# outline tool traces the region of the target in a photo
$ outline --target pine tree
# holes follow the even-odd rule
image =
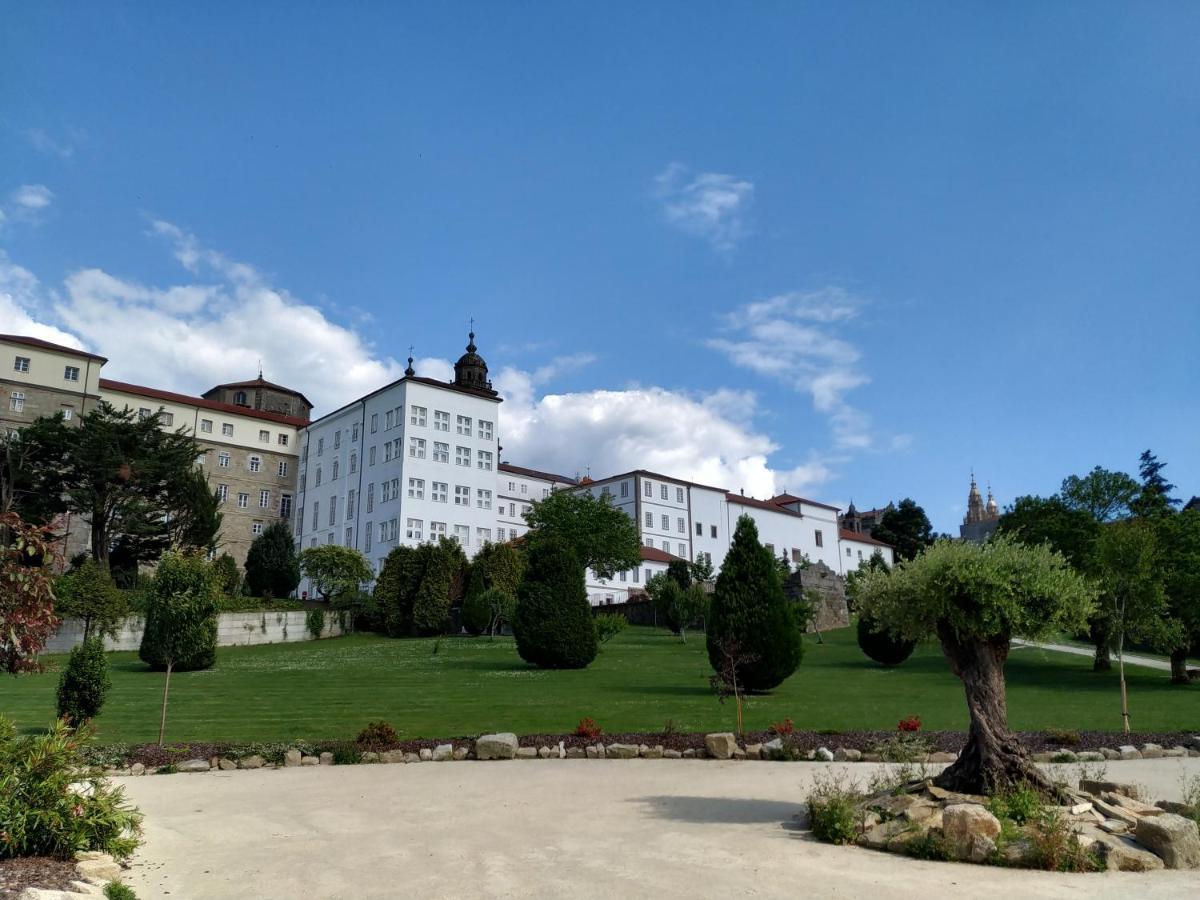
[[[525,577],[518,590],[518,604],[512,625],[519,653],[526,661],[543,668],[585,668],[593,661],[598,651],[597,635],[590,605],[587,599],[583,566],[569,545],[556,537],[546,536],[533,543]]]
[[[706,639],[709,658],[714,670],[720,673],[725,662],[722,647],[738,646],[744,659],[749,660],[739,670],[738,676],[746,690],[759,691],[775,688],[796,670],[801,660],[803,649],[798,625],[786,599],[777,563],[771,552],[759,543],[757,529],[751,517],[743,515],[738,520],[732,544],[718,576],[707,623]]]
[[[1149,518],[1170,514],[1181,502],[1178,498],[1170,497],[1171,492],[1175,489],[1175,485],[1167,482],[1161,471],[1166,467],[1166,463],[1159,462],[1151,450],[1147,449],[1140,455],[1139,472],[1142,482],[1140,491],[1130,504],[1130,508],[1135,516]]]
[[[57,713],[60,718],[66,717],[73,726],[81,725],[99,714],[111,685],[102,638],[86,639],[71,651],[68,662],[60,678],[57,690]]]
[[[277,598],[287,598],[294,592],[300,581],[301,575],[298,557],[296,553],[290,528],[286,522],[281,520],[271,524],[254,540],[248,553],[245,565],[247,585],[254,596],[269,596]]]

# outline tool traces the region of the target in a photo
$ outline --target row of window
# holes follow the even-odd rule
[[[30,370],[31,361],[29,357],[19,356],[14,357],[14,366],[13,368],[15,372],[28,374]],[[64,367],[64,380],[70,382],[79,382],[80,371],[79,367],[68,365]]]
[[[280,508],[279,513],[281,517],[290,517],[292,505],[292,495],[285,493],[280,496]],[[271,492],[267,490],[260,490],[258,507],[267,510],[271,505]],[[217,487],[216,494],[219,502],[223,503],[227,501],[229,496],[229,485],[221,483]],[[239,492],[236,497],[237,507],[244,509],[249,507],[251,495],[247,492]]]
[[[484,419],[474,420],[470,416],[456,415],[456,433],[470,438],[475,433],[483,440],[492,440],[494,432],[493,422]],[[428,419],[428,408],[411,404],[409,408],[409,426],[426,427]],[[384,431],[403,426],[404,421],[403,406],[384,412]],[[450,412],[434,409],[433,426],[434,431],[450,432]],[[379,429],[379,412],[371,415],[370,426],[371,433],[376,433]]]
[[[643,493],[645,497],[650,498],[654,497],[654,483],[645,479],[643,482]],[[659,483],[659,495],[661,500],[670,500],[670,486],[664,483]],[[683,503],[685,500],[685,495],[684,488],[680,486],[675,486],[675,498],[676,502]],[[627,496],[627,483],[622,481],[621,488],[621,497]]]
[[[400,478],[380,482],[380,504],[400,498]],[[449,503],[449,484],[433,481],[429,495],[433,502]],[[471,507],[472,489],[468,486],[454,485],[454,506]],[[409,478],[407,497],[419,500],[425,500],[425,479]],[[492,510],[492,490],[474,489],[475,508]],[[366,512],[373,512],[375,504],[375,483],[367,485]],[[347,496],[346,518],[353,518],[355,493],[352,489]],[[329,525],[336,523],[337,499],[336,495],[330,499]],[[315,530],[319,526],[319,501],[314,501],[312,508],[312,526]]]
[[[703,528],[703,524],[697,521],[695,524],[695,533],[697,537],[702,537],[704,532]],[[711,538],[717,538],[718,534],[718,530],[716,525],[710,525]]]
[[[200,433],[212,433],[214,424],[212,419],[200,419]],[[258,429],[258,439],[260,443],[271,443],[271,434],[269,429]],[[230,423],[221,423],[221,434],[226,437],[234,437],[234,425]],[[281,432],[277,436],[277,445],[282,446],[289,446],[289,435]],[[163,412],[163,424],[172,425],[171,414]],[[149,414],[148,410],[139,410],[139,416],[143,413]]]
[[[673,553],[678,556],[684,559],[688,559],[688,548],[687,544],[682,542],[676,543],[676,549],[672,551],[671,541],[667,539],[661,539],[661,549],[669,553]],[[654,538],[646,537],[644,543],[646,547],[655,547],[655,542]]]
[[[474,457],[474,464],[478,469],[490,471],[494,465],[494,455],[492,451],[477,450]],[[455,449],[455,464],[462,467],[471,467],[473,462],[471,448],[458,446]],[[424,439],[410,438],[409,454],[411,458],[426,459],[426,443]],[[449,463],[449,444],[434,441],[432,458],[434,462]],[[400,439],[383,443],[384,453],[383,463],[387,463],[400,456]],[[349,456],[349,473],[354,474],[357,470],[357,452],[352,450]],[[332,477],[335,481],[340,476],[340,461],[336,459],[332,463]],[[368,466],[374,466],[376,462],[376,447],[370,447],[368,454]],[[319,464],[315,470],[315,486],[322,484],[323,470]]]
[[[258,473],[262,471],[263,460],[261,456],[251,454],[247,459],[247,470],[252,473]],[[231,467],[231,453],[227,451],[219,451],[217,455],[217,467],[227,469]],[[281,459],[277,464],[277,476],[287,477],[289,469],[289,462]],[[198,456],[197,461],[198,465],[204,465],[207,454],[203,453]]]
[[[671,517],[663,513],[660,517],[661,525],[660,530],[667,531],[671,530]],[[686,521],[684,517],[677,517],[676,522],[676,530],[681,533],[687,533]],[[654,528],[654,514],[647,510],[644,514],[644,521],[645,527]]]

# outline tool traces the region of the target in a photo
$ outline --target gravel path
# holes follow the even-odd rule
[[[787,826],[817,772],[841,769],[865,781],[875,765],[649,760],[548,760],[297,768],[119,779],[146,814],[146,840],[127,879],[142,900],[189,898],[505,898],[886,897],[891,900],[953,896],[980,898],[1169,898],[1195,895],[1196,873],[1061,875],[914,860],[860,849],[826,846]],[[1181,774],[1200,775],[1200,759],[1112,762],[1108,777],[1145,784],[1154,796],[1178,797]]]
[[[1086,656],[1090,658],[1094,656],[1094,650],[1065,644],[1034,642],[1017,639],[1012,639],[1012,647],[1032,647],[1076,655]],[[1169,661],[1138,655],[1133,655],[1126,653],[1124,657],[1126,665],[1134,665],[1164,671],[1170,671],[1170,665]],[[1114,653],[1113,660],[1114,668],[1116,664],[1116,658]]]

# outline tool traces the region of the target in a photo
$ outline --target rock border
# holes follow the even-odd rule
[[[33,887],[27,887],[19,896],[19,900],[79,900],[84,897],[90,900],[103,896],[106,885],[114,881],[120,881],[122,871],[121,866],[112,855],[97,851],[77,851],[74,857],[76,863],[75,870],[80,879],[71,883],[72,890],[49,889]]]

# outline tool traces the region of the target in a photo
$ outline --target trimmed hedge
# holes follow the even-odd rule
[[[916,642],[897,639],[885,629],[881,629],[876,621],[865,615],[860,615],[857,625],[857,638],[859,646],[868,657],[882,665],[890,667],[900,665],[911,655],[915,648]]]
[[[569,669],[586,668],[595,658],[599,649],[596,628],[586,593],[583,566],[568,545],[557,538],[544,537],[537,540],[532,548],[525,577],[518,589],[518,601],[513,626],[518,652],[523,659],[542,668]]]

